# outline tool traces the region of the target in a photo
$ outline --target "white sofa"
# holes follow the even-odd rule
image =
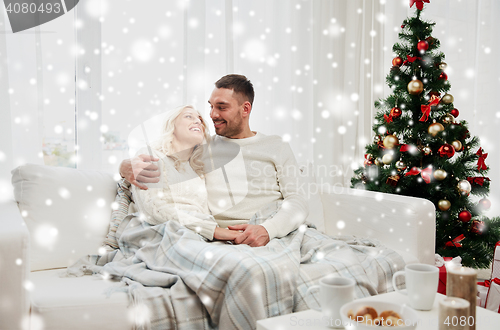
[[[120,291],[108,297],[102,293],[111,286],[120,284],[89,276],[74,278],[61,278],[58,273],[82,256],[89,254],[97,254],[108,231],[110,214],[116,191],[116,183],[111,175],[103,172],[78,170],[35,165],[25,165],[13,170],[13,182],[16,201],[8,201],[0,205],[0,329],[43,329],[47,330],[90,329],[132,329],[128,308],[128,296]],[[373,237],[401,253],[407,263],[418,262],[434,264],[435,212],[433,204],[426,200],[337,187],[322,186],[317,193],[312,188],[309,201],[311,212],[309,219],[314,221],[320,229],[331,235],[350,234],[362,237]]]

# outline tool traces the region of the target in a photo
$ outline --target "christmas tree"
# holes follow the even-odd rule
[[[439,51],[440,41],[431,35],[435,23],[422,20],[423,3],[430,0],[410,0],[410,8],[416,3],[415,14],[404,21],[399,34],[399,42],[393,46],[393,52],[397,55],[392,62],[392,67],[385,80],[393,93],[386,98],[374,103],[378,111],[374,121],[373,129],[375,133],[372,143],[366,146],[364,166],[356,170],[351,182],[354,188],[426,198],[436,205],[436,252],[444,257],[461,256],[464,267],[487,268],[492,260],[495,243],[500,240],[500,218],[490,219],[480,214],[492,205],[488,199],[490,180],[485,176],[489,169],[485,162],[487,155],[480,146],[479,139],[469,134],[467,121],[457,119],[460,111],[454,107],[454,97],[449,93],[451,86],[444,71],[447,65],[444,61],[445,55]],[[471,194],[483,198],[477,202],[472,201]]]

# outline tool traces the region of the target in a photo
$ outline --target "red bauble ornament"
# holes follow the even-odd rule
[[[484,230],[486,229],[485,224],[483,221],[475,220],[472,223],[471,229],[470,229],[472,233],[480,235],[483,234]]]
[[[440,80],[447,80],[448,78],[447,74],[445,72],[441,72],[441,73],[438,78]]]
[[[402,115],[402,111],[401,109],[397,107],[393,107],[390,112],[390,115],[394,118],[398,118]]]
[[[452,115],[456,118],[459,116],[459,110],[455,108],[451,110],[450,113]]]
[[[401,28],[404,28],[405,26],[406,25],[401,25]]]
[[[444,157],[451,158],[455,154],[455,150],[453,146],[449,144],[444,144],[438,149],[438,153],[440,157]]]
[[[478,203],[479,208],[482,210],[488,210],[491,206],[491,201],[485,198],[482,198]]]
[[[468,222],[470,221],[472,216],[470,212],[466,210],[464,210],[460,212],[458,216],[459,220],[463,222]]]
[[[372,154],[365,154],[364,158],[365,156],[364,166],[369,166],[373,165],[373,158]]]
[[[427,51],[429,47],[429,43],[425,40],[422,40],[418,42],[417,47],[417,48],[421,53]]]
[[[398,67],[402,65],[403,64],[403,60],[402,58],[398,56],[399,57],[395,57],[392,61],[393,66],[398,66]]]

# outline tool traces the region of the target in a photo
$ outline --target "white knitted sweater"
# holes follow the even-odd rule
[[[207,186],[209,207],[217,222],[220,227],[245,223],[259,210],[269,204],[280,200],[284,200],[281,208],[276,215],[262,223],[271,238],[285,236],[305,222],[309,211],[304,191],[300,186],[300,171],[290,146],[278,136],[268,136],[261,133],[257,133],[252,137],[241,139],[231,139],[216,135],[213,140],[215,149],[222,149],[222,156],[212,161],[219,164],[217,168],[207,169],[206,180]],[[210,163],[205,161],[205,168],[210,167]],[[220,163],[226,164],[221,168]]]
[[[204,178],[200,178],[193,170],[187,162],[183,164],[182,168],[178,171],[174,166],[174,162],[171,158],[156,150],[152,150],[159,159],[158,166],[161,173],[160,182],[155,184],[147,184],[149,190],[143,190],[132,185],[132,194],[136,205],[144,217],[145,221],[153,225],[160,224],[169,220],[177,221],[186,227],[200,234],[211,241],[217,224],[214,219],[210,214],[207,202],[207,194]]]

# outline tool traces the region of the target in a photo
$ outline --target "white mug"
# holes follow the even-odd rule
[[[335,328],[343,328],[342,321],[340,314],[340,308],[345,304],[354,300],[354,287],[356,283],[354,279],[341,277],[329,276],[319,279],[319,285],[314,285],[308,288],[306,294],[306,298],[312,291],[319,290],[320,292],[320,297],[319,297],[321,309],[313,308],[318,311],[321,311],[324,317],[328,318],[330,325]]]
[[[410,264],[405,266],[405,270],[396,272],[392,279],[392,283],[395,290],[400,293],[408,296],[410,306],[418,310],[431,310],[433,306],[438,286],[439,278],[439,269],[435,266],[424,264]],[[405,275],[406,281],[406,291],[399,290],[396,285],[396,278],[401,275]]]

